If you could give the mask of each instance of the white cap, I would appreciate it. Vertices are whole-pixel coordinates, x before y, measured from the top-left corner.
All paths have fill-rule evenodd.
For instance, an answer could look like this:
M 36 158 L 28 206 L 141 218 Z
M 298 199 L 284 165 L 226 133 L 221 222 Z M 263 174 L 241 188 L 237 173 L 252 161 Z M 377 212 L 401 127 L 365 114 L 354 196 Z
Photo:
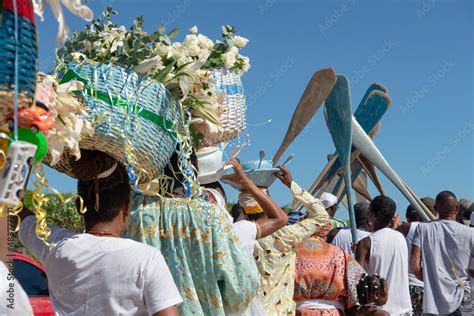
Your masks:
M 330 208 L 331 207 L 337 203 L 337 197 L 330 193 L 326 192 L 324 192 L 319 199 L 325 208 L 326 209 Z

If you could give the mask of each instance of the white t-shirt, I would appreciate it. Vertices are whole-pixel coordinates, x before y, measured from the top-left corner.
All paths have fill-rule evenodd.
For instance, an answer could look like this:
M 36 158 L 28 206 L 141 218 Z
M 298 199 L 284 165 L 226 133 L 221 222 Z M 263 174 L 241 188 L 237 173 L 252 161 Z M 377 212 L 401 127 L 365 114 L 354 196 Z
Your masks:
M 61 315 L 150 315 L 167 308 L 182 303 L 182 299 L 177 289 L 170 272 L 161 253 L 153 247 L 127 239 L 74 233 L 68 230 L 50 225 L 51 234 L 48 240 L 52 245 L 51 249 L 35 236 L 35 221 L 32 215 L 22 221 L 19 236 L 21 242 L 45 267 L 48 281 L 51 300 L 55 311 Z
M 342 227 L 334 238 L 331 243 L 332 245 L 340 247 L 343 249 L 353 257 L 355 257 L 355 256 L 351 248 L 352 240 L 351 228 L 349 227 L 344 227 L 343 229 Z M 358 241 L 370 235 L 371 233 L 363 230 L 357 229 L 357 233 Z
M 423 278 L 425 286 L 423 301 L 423 312 L 433 314 L 449 314 L 453 312 L 461 305 L 464 295 L 464 291 L 461 286 L 467 288 L 469 278 L 468 269 L 470 260 L 474 253 L 474 229 L 450 220 L 438 220 L 426 223 L 421 223 L 416 229 L 412 244 L 421 248 L 421 258 L 423 270 Z
M 232 226 L 239 237 L 239 238 L 249 252 L 253 255 L 256 241 L 257 229 L 256 224 L 251 221 L 243 220 L 232 224 L 234 225 Z
M 0 261 L 0 315 L 25 315 L 23 316 L 33 315 L 33 311 L 26 293 L 23 289 L 19 283 L 14 277 L 12 271 L 13 267 L 7 268 L 3 261 Z
M 373 233 L 368 237 L 371 241 L 371 245 L 369 262 L 366 270 L 369 275 L 377 274 L 386 279 L 388 286 L 388 299 L 386 304 L 381 307 L 392 315 L 401 315 L 412 311 L 411 298 L 410 298 L 408 274 L 408 253 L 406 241 L 403 235 L 399 232 L 389 228 L 384 228 Z
M 406 234 L 406 239 L 408 251 L 408 262 L 410 263 L 411 260 L 412 244 L 413 239 L 416 228 L 420 223 L 418 222 L 413 222 L 411 223 L 410 224 L 410 229 L 407 235 Z M 414 274 L 409 271 L 409 285 L 421 287 L 425 287 L 423 281 L 419 280 Z

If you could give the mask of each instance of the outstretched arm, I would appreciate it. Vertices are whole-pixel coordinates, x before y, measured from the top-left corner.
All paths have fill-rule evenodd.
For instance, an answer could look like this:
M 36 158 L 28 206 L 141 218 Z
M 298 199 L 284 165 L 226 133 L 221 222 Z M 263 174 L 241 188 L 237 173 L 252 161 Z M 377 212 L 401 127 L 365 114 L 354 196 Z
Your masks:
M 230 162 L 233 166 L 235 171 L 234 175 L 224 177 L 233 182 L 243 185 L 248 193 L 250 193 L 264 211 L 268 218 L 262 219 L 258 221 L 259 233 L 258 237 L 262 238 L 272 234 L 279 229 L 286 225 L 288 221 L 288 217 L 276 202 L 269 196 L 260 189 L 248 178 L 240 164 L 234 157 Z

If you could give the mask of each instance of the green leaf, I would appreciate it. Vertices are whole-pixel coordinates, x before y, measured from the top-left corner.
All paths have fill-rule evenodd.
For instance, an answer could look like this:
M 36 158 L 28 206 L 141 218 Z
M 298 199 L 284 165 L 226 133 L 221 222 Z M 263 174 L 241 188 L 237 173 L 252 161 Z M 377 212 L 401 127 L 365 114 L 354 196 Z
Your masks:
M 174 29 L 170 32 L 169 32 L 167 36 L 168 36 L 168 38 L 172 39 L 176 38 L 179 34 L 180 30 L 176 28 Z
M 169 64 L 156 75 L 154 77 L 155 80 L 159 82 L 162 82 L 166 76 L 170 73 L 176 63 L 176 60 L 174 60 Z
M 166 28 L 164 24 L 160 24 L 158 27 L 157 32 L 161 34 L 164 34 Z

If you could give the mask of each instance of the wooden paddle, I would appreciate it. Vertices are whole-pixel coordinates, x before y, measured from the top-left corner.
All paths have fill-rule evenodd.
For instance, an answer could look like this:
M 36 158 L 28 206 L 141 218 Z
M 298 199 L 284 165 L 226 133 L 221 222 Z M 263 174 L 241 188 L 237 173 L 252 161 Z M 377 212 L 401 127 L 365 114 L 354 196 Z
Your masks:
M 350 98 L 349 83 L 346 77 L 342 75 L 338 75 L 336 84 L 326 100 L 325 111 L 324 111 L 326 122 L 341 162 L 344 167 L 344 177 L 346 184 L 346 194 L 348 203 L 352 237 L 353 243 L 357 244 L 358 241 L 353 202 L 351 187 L 352 189 L 350 162 L 351 158 L 352 138 L 352 108 Z
M 361 155 L 358 158 L 359 162 L 367 174 L 370 178 L 381 195 L 386 195 L 385 191 L 376 173 L 375 167 L 373 165 L 365 156 Z
M 357 153 L 357 156 L 352 157 L 351 163 L 352 173 L 352 183 L 354 184 L 358 178 L 359 174 L 363 169 L 359 162 L 360 152 L 357 150 L 353 150 L 353 152 Z M 338 200 L 338 204 L 344 197 L 345 192 L 344 185 L 342 179 L 339 179 L 333 190 L 334 195 L 339 197 Z M 380 128 L 381 124 L 379 121 L 372 130 L 369 135 L 369 137 L 373 140 L 375 137 L 377 133 Z
M 432 219 L 429 215 L 425 213 L 422 207 L 405 186 L 400 178 L 391 167 L 367 134 L 364 131 L 357 121 L 353 117 L 352 121 L 353 137 L 353 145 L 376 167 L 385 174 L 390 181 L 394 184 L 407 199 L 412 204 L 416 207 L 417 211 L 425 221 L 429 221 Z
M 278 164 L 279 160 L 285 151 L 293 141 L 302 131 L 318 110 L 333 88 L 336 82 L 336 75 L 333 68 L 327 68 L 315 72 L 312 77 L 307 86 L 295 110 L 286 134 L 281 144 L 272 160 L 275 167 Z
M 391 104 L 391 100 L 387 94 L 381 94 L 386 98 L 386 102 L 380 103 L 382 104 L 374 103 L 372 99 L 376 96 L 373 92 L 377 91 L 383 93 L 388 90 L 384 86 L 378 83 L 372 83 L 367 90 L 362 99 L 356 111 L 356 118 L 362 120 L 362 125 L 366 131 L 370 132 L 375 127 Z M 333 157 L 328 163 L 323 169 L 323 170 L 311 186 L 308 191 L 314 195 L 318 189 L 322 186 L 323 182 L 334 176 L 335 172 L 341 167 L 340 163 L 337 159 L 337 155 L 335 153 Z

